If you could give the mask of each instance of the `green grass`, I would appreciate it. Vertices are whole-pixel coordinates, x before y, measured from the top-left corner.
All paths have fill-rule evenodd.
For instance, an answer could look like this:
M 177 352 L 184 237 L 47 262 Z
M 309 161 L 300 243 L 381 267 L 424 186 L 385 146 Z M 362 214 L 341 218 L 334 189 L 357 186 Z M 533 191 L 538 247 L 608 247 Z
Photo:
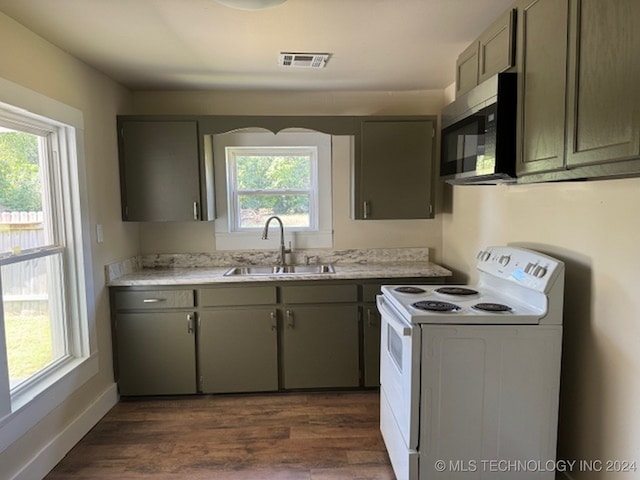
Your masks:
M 10 383 L 15 384 L 37 372 L 52 362 L 52 342 L 50 321 L 48 316 L 39 314 L 25 315 L 5 314 L 5 330 L 7 346 Z

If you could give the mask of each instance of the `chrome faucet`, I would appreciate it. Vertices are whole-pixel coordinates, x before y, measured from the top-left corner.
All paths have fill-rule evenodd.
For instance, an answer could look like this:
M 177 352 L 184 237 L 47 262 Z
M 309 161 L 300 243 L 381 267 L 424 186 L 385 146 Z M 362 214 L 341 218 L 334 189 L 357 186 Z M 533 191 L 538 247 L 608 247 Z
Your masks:
M 281 220 L 278 216 L 272 216 L 267 219 L 262 235 L 262 239 L 264 240 L 268 239 L 269 225 L 272 220 L 276 220 L 279 224 L 280 228 L 280 266 L 286 266 L 286 259 L 285 255 L 288 253 L 291 253 L 291 248 L 286 249 L 284 243 L 284 228 L 283 224 Z

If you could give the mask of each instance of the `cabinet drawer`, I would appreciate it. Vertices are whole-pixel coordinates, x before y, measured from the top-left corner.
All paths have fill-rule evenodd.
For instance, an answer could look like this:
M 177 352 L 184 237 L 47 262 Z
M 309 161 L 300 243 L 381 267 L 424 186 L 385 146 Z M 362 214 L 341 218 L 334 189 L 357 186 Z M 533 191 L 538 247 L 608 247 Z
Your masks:
M 199 306 L 206 307 L 229 306 L 257 305 L 272 304 L 276 304 L 276 288 L 272 286 L 236 286 L 232 287 L 225 287 L 202 289 L 198 290 Z
M 362 302 L 376 302 L 376 296 L 380 294 L 381 288 L 381 284 L 364 284 L 362 294 Z
M 358 298 L 357 285 L 324 285 L 292 286 L 286 286 L 282 287 L 282 303 L 288 304 L 303 303 L 325 303 L 348 302 L 357 302 Z
M 190 289 L 186 290 L 157 290 L 135 291 L 118 291 L 115 295 L 115 305 L 117 310 L 130 309 L 156 309 L 160 308 L 164 309 L 173 308 L 190 308 L 194 307 L 194 291 Z

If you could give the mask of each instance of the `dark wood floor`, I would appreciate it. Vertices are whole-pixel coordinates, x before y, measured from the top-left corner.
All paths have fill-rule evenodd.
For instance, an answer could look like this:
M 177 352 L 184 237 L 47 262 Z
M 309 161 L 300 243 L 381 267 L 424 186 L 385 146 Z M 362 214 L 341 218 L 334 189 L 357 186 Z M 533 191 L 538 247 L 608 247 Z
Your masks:
M 394 476 L 379 431 L 379 394 L 375 392 L 333 392 L 327 393 L 184 397 L 179 398 L 123 401 L 116 405 L 54 469 L 45 480 L 81 480 L 97 479 L 139 480 L 143 479 L 166 480 L 186 479 L 191 480 L 254 480 L 326 480 L 349 479 L 394 480 Z

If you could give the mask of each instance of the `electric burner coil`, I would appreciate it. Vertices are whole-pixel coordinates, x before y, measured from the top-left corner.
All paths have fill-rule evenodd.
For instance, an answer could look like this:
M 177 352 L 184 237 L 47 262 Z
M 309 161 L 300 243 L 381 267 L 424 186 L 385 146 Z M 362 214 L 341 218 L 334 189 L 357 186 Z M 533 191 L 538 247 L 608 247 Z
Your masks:
M 428 300 L 423 301 L 419 301 L 412 304 L 413 307 L 418 309 L 427 311 L 444 312 L 457 312 L 461 310 L 461 307 L 455 304 L 447 302 L 436 301 Z
M 470 288 L 454 286 L 448 287 L 442 287 L 435 289 L 436 292 L 442 294 L 460 296 L 465 296 L 476 295 L 480 292 Z
M 402 286 L 395 288 L 396 289 L 394 290 L 400 293 L 417 294 L 423 293 L 427 292 L 425 290 L 419 287 L 409 286 Z
M 511 312 L 512 308 L 506 305 L 498 303 L 479 303 L 472 306 L 474 309 L 482 311 L 491 312 Z

